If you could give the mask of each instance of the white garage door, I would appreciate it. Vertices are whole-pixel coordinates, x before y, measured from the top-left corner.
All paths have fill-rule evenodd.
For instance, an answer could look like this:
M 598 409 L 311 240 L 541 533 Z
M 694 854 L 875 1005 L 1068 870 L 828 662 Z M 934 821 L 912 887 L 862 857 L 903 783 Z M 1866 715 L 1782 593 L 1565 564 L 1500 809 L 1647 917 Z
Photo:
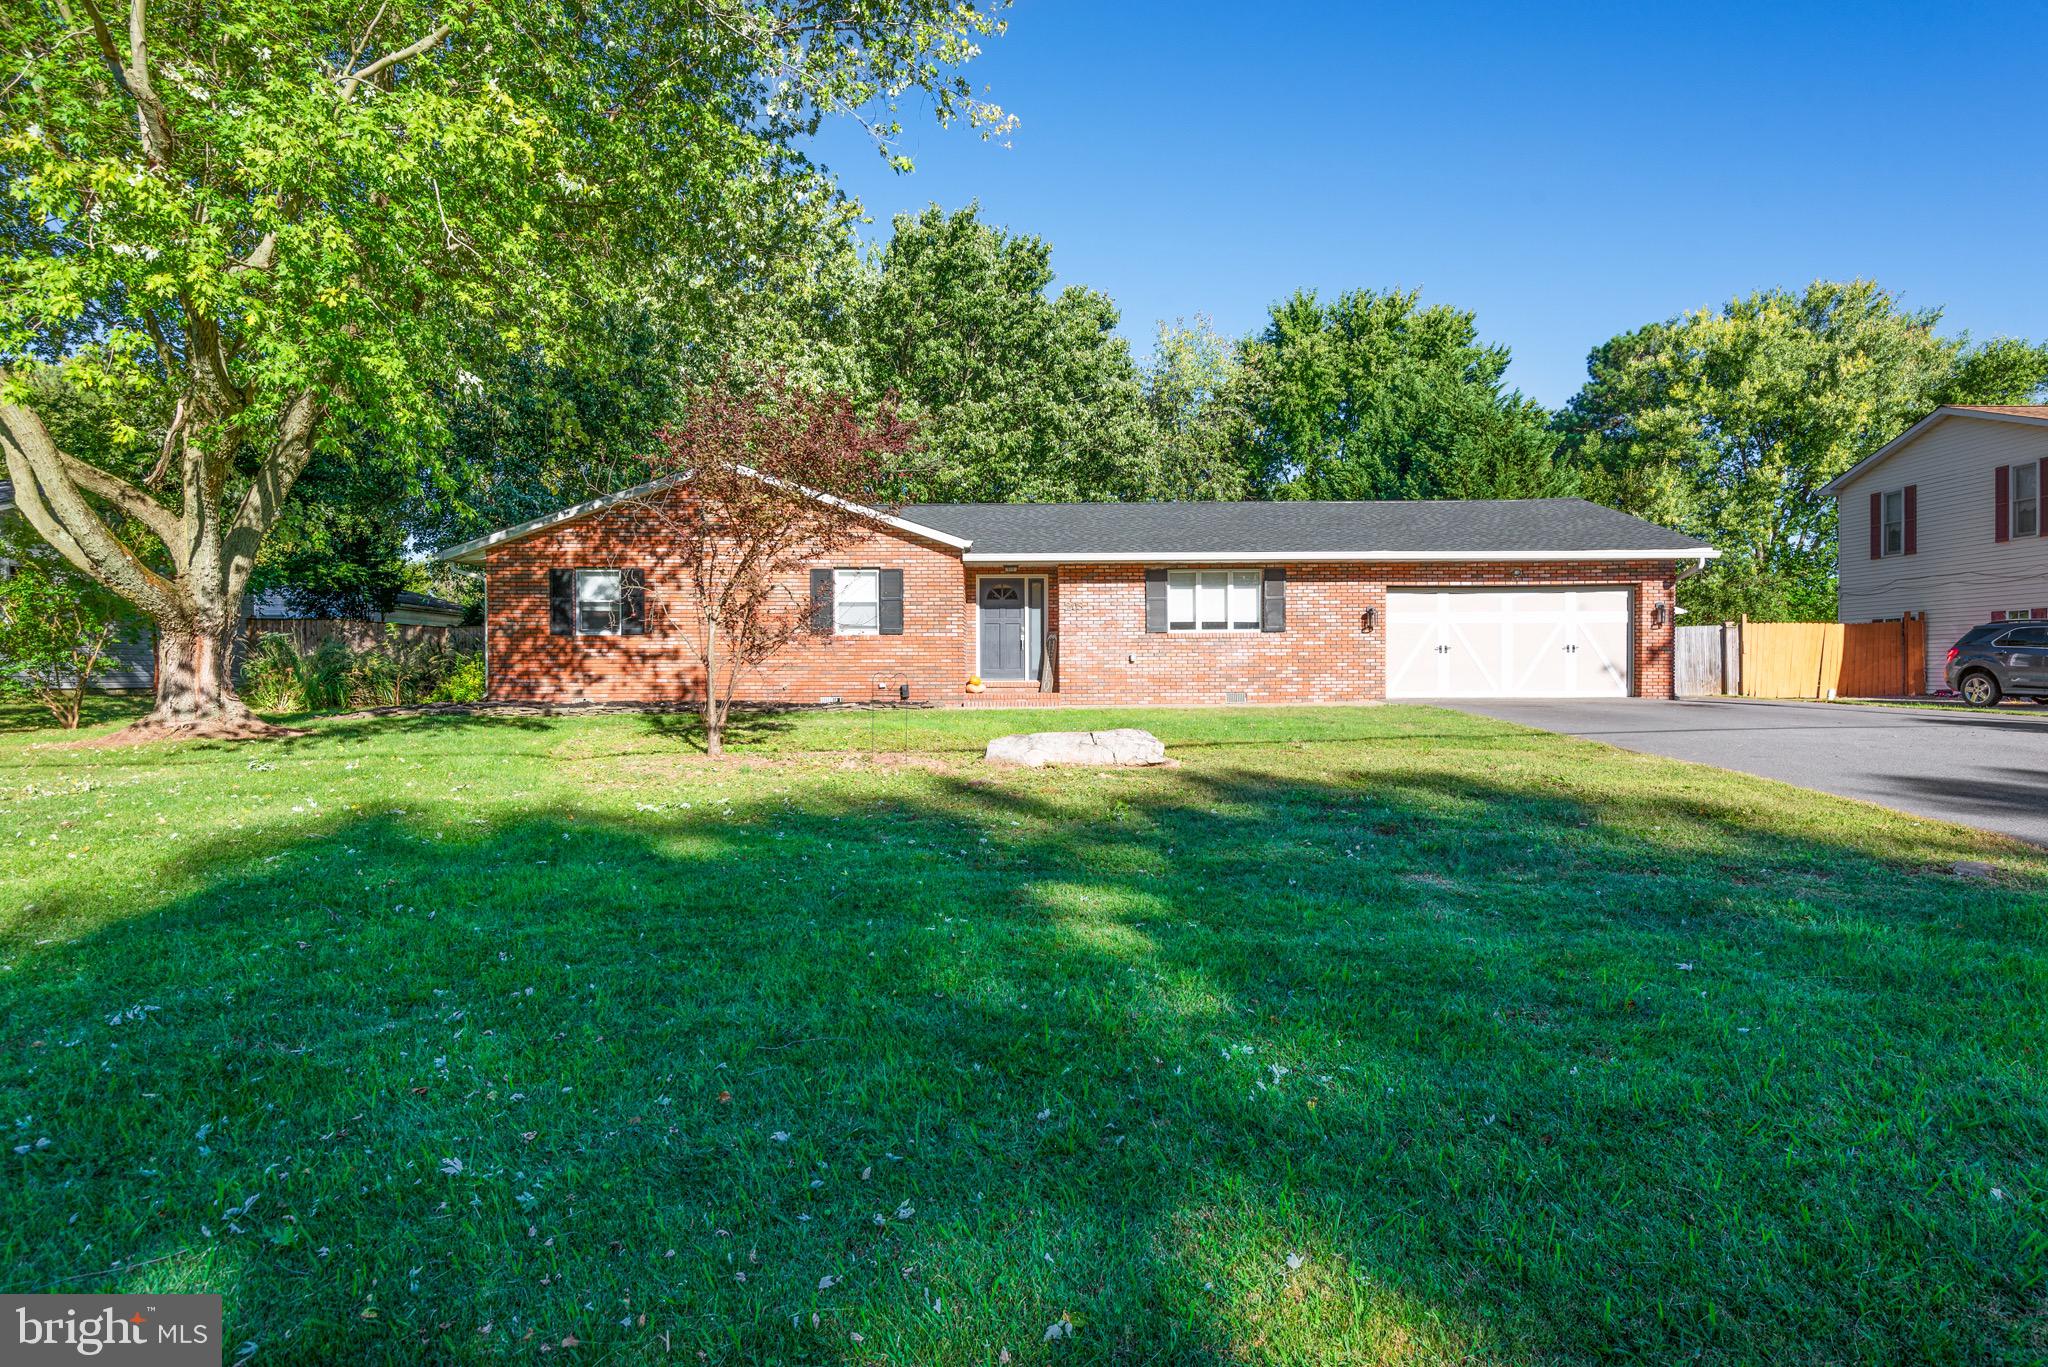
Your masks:
M 1630 594 L 1626 589 L 1558 590 L 1409 590 L 1388 592 L 1387 691 L 1388 697 L 1621 697 L 1630 694 Z

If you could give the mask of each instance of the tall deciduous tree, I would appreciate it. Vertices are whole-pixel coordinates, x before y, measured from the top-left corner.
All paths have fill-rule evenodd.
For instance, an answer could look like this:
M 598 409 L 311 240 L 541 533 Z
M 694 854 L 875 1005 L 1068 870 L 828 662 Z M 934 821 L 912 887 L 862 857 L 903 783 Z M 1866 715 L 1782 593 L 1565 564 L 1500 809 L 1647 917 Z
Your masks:
M 1557 419 L 1593 497 L 1709 540 L 1724 553 L 1707 574 L 1681 586 L 1688 608 L 1712 616 L 1831 619 L 1835 612 L 1835 507 L 1821 487 L 1943 402 L 2014 403 L 2033 399 L 2048 377 L 2048 346 L 2005 338 L 1977 345 L 1964 336 L 1938 336 L 1939 310 L 1909 310 L 1872 282 L 1816 282 L 1802 291 L 1768 290 L 1615 337 L 1590 353 L 1587 382 Z
M 748 680 L 793 640 L 808 633 L 831 634 L 830 602 L 815 599 L 807 585 L 816 565 L 882 525 L 874 514 L 899 484 L 912 433 L 884 401 L 874 419 L 863 422 L 846 396 L 813 394 L 772 373 L 756 387 L 739 387 L 727 376 L 692 391 L 683 423 L 662 433 L 661 449 L 653 458 L 657 487 L 624 505 L 653 528 L 636 542 L 662 558 L 657 586 L 640 585 L 642 618 L 684 639 L 704 681 L 698 699 L 709 756 L 720 757 L 731 706 Z
M 454 381 L 466 340 L 481 328 L 505 344 L 550 353 L 569 315 L 622 296 L 657 263 L 747 263 L 832 194 L 787 147 L 825 112 L 922 91 L 942 117 L 1001 124 L 955 71 L 996 24 L 985 6 L 948 0 L 652 0 L 387 1 L 373 7 L 328 0 L 212 0 L 112 11 L 100 0 L 11 5 L 0 19 L 0 179 L 12 196 L 0 243 L 0 445 L 24 515 L 71 562 L 146 612 L 160 628 L 159 698 L 146 729 L 260 731 L 232 691 L 227 654 L 243 587 L 315 450 L 346 432 L 374 434 L 385 458 L 415 464 L 434 449 L 443 425 L 437 389 Z M 155 455 L 144 464 L 101 464 L 58 443 L 35 403 L 34 371 L 67 358 L 86 384 L 147 381 L 155 400 L 137 409 Z M 139 550 L 112 525 L 125 517 L 155 543 Z
M 1253 373 L 1254 451 L 1263 485 L 1276 496 L 1321 499 L 1486 498 L 1537 497 L 1566 492 L 1568 483 L 1553 458 L 1557 440 L 1548 432 L 1543 408 L 1505 385 L 1508 349 L 1479 341 L 1474 314 L 1441 305 L 1422 307 L 1417 292 L 1346 292 L 1327 304 L 1304 290 L 1274 306 L 1265 330 L 1247 347 L 1245 362 Z
M 1190 500 L 1232 500 L 1250 497 L 1256 487 L 1251 445 L 1250 391 L 1236 344 L 1217 333 L 1206 317 L 1159 325 L 1152 354 L 1141 370 L 1145 402 L 1155 435 L 1156 459 L 1151 495 L 1158 498 Z
M 1034 236 L 1009 234 L 982 222 L 974 206 L 950 215 L 934 207 L 915 217 L 899 215 L 860 325 L 870 393 L 896 392 L 919 425 L 925 458 L 911 478 L 911 496 L 925 500 L 1042 501 L 1141 498 L 1151 488 L 1153 452 L 1137 373 L 1126 343 L 1115 335 L 1118 312 L 1108 297 L 1076 285 L 1051 294 L 1050 246 Z

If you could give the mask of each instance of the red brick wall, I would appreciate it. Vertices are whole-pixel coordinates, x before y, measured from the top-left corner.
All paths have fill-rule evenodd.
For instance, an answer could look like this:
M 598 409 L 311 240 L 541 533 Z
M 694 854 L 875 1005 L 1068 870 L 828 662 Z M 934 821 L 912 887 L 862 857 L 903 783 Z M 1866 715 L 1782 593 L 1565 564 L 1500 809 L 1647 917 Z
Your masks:
M 1373 702 L 1385 698 L 1386 589 L 1408 587 L 1542 586 L 1625 587 L 1634 592 L 1636 626 L 1631 678 L 1638 696 L 1672 697 L 1672 595 L 1676 571 L 1670 562 L 1561 562 L 1523 564 L 1316 564 L 1287 566 L 1287 628 L 1284 632 L 1148 633 L 1144 631 L 1143 565 L 1069 565 L 1060 567 L 1061 597 L 1069 629 L 1062 632 L 1061 695 L 1068 702 L 1218 703 L 1229 692 L 1242 692 L 1251 703 Z M 1665 626 L 1652 627 L 1653 607 L 1665 603 Z M 1361 630 L 1366 609 L 1375 613 L 1375 631 Z
M 498 701 L 594 702 L 682 702 L 696 698 L 703 679 L 688 606 L 687 572 L 656 554 L 657 523 L 629 510 L 614 510 L 487 552 L 489 696 Z M 973 644 L 964 605 L 964 569 L 958 553 L 894 534 L 877 534 L 831 557 L 834 566 L 902 569 L 904 577 L 904 633 L 899 636 L 800 636 L 745 683 L 739 694 L 751 700 L 811 702 L 832 695 L 852 702 L 893 695 L 907 681 L 918 700 L 955 700 L 965 679 L 964 661 Z M 642 568 L 646 578 L 648 634 L 632 636 L 554 636 L 549 631 L 548 571 L 552 568 Z M 808 574 L 799 571 L 786 585 L 799 601 L 809 598 Z
M 1370 702 L 1384 698 L 1387 586 L 1626 586 L 1635 602 L 1634 689 L 1642 696 L 1672 696 L 1672 598 L 1675 568 L 1660 562 L 1501 565 L 1350 563 L 1288 566 L 1286 632 L 1146 633 L 1142 566 L 1092 564 L 1026 568 L 1047 578 L 1048 628 L 1057 633 L 1058 701 L 1095 704 L 1220 703 L 1233 691 L 1254 703 Z M 616 510 L 487 552 L 490 695 L 495 701 L 678 702 L 693 698 L 701 683 L 680 574 L 652 552 L 653 525 L 630 510 Z M 805 702 L 891 697 L 907 681 L 917 702 L 966 702 L 965 680 L 976 671 L 975 580 L 999 568 L 964 566 L 957 553 L 903 535 L 877 534 L 832 559 L 833 565 L 899 568 L 905 573 L 905 627 L 903 636 L 799 637 L 740 691 L 751 700 Z M 646 573 L 649 629 L 645 636 L 554 636 L 549 633 L 548 569 L 637 567 Z M 981 701 L 1045 701 L 1033 686 L 992 685 Z M 807 577 L 799 572 L 788 585 L 798 599 L 808 595 Z M 1368 608 L 1377 616 L 1373 634 L 1360 629 Z M 1665 625 L 1652 627 L 1653 608 L 1665 605 Z

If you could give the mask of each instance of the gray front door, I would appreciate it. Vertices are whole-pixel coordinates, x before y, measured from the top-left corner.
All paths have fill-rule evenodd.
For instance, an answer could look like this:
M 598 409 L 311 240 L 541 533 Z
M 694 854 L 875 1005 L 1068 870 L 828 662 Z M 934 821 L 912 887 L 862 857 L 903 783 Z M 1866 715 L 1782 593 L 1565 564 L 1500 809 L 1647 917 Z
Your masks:
M 1030 677 L 1027 671 L 1026 624 L 1027 620 L 1026 581 L 1022 578 L 983 577 L 979 582 L 980 674 L 986 680 L 1023 680 Z

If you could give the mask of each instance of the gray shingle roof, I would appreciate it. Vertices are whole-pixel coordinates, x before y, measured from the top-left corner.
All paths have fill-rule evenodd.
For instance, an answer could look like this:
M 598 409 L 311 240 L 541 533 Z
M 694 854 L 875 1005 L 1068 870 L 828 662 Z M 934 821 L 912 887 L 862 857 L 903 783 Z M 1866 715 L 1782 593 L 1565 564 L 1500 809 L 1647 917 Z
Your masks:
M 1719 553 L 1705 543 L 1583 499 L 1338 502 L 1242 502 L 915 504 L 872 514 L 902 530 L 957 546 L 970 562 L 1208 558 L 1451 560 L 1455 559 L 1712 558 Z M 682 482 L 683 476 L 671 475 L 445 548 L 434 557 L 448 562 L 482 563 L 486 551 Z
M 897 517 L 972 541 L 972 556 L 1244 554 L 1328 556 L 1561 554 L 1636 550 L 1665 553 L 1712 552 L 1704 542 L 1580 498 L 1535 500 L 1471 501 L 978 504 L 913 504 L 897 510 Z

